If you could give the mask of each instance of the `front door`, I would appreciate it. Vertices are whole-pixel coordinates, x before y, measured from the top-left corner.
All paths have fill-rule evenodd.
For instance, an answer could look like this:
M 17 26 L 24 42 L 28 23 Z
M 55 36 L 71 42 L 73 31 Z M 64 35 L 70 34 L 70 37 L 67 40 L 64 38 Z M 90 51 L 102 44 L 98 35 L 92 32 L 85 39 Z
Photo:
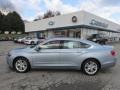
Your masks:
M 33 56 L 33 62 L 34 66 L 41 66 L 39 67 L 44 66 L 53 67 L 57 66 L 55 67 L 59 66 L 60 62 L 59 53 L 60 49 L 59 51 L 60 43 L 60 41 L 51 41 L 49 42 L 48 42 L 40 46 L 40 50 L 37 52 L 33 53 L 34 55 L 33 54 L 34 58 Z

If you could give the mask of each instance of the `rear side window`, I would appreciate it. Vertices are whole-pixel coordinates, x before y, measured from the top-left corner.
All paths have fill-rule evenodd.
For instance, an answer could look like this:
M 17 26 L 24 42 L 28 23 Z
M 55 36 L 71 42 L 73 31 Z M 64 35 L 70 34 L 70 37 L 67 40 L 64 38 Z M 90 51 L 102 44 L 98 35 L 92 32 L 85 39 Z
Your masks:
M 68 49 L 81 48 L 89 48 L 90 46 L 90 45 L 77 41 L 73 41 L 65 40 L 64 42 L 63 40 L 62 47 L 64 49 Z

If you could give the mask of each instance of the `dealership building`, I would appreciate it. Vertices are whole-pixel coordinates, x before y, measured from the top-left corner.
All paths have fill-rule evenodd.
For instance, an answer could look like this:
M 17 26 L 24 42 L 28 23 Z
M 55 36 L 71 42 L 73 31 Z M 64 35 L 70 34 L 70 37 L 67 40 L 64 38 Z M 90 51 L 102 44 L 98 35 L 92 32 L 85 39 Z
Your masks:
M 119 40 L 120 38 L 120 25 L 105 19 L 90 13 L 85 11 L 80 11 L 78 12 L 73 13 L 62 15 L 61 15 L 49 18 L 36 21 L 25 23 L 25 32 L 28 32 L 30 36 L 41 37 L 49 38 L 58 37 L 67 37 L 82 38 L 86 38 L 92 35 L 93 34 L 97 34 L 101 33 L 110 38 L 114 38 L 114 40 Z

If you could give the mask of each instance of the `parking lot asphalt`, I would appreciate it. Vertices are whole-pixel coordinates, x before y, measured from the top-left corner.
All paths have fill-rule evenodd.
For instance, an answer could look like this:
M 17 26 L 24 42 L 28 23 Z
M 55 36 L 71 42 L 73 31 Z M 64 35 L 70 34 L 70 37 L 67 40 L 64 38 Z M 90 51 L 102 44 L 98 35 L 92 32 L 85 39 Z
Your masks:
M 31 70 L 30 72 L 26 73 L 17 73 L 14 71 L 8 68 L 8 66 L 6 62 L 6 58 L 5 57 L 8 51 L 15 48 L 20 47 L 27 47 L 24 45 L 16 44 L 11 41 L 1 41 L 0 44 L 0 90 L 120 90 L 120 60 L 119 62 L 120 56 L 120 43 L 116 43 L 112 44 L 117 52 L 117 56 L 118 60 L 116 66 L 112 68 L 105 70 L 101 70 L 97 75 L 93 76 L 88 76 L 83 74 L 82 72 L 74 70 Z

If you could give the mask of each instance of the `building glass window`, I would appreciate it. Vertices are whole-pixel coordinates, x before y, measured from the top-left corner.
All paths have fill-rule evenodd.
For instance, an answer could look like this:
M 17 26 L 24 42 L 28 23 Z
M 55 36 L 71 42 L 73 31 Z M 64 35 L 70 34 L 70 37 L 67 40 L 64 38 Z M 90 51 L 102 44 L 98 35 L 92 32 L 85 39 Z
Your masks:
M 65 37 L 65 31 L 54 31 L 54 35 L 58 37 Z

